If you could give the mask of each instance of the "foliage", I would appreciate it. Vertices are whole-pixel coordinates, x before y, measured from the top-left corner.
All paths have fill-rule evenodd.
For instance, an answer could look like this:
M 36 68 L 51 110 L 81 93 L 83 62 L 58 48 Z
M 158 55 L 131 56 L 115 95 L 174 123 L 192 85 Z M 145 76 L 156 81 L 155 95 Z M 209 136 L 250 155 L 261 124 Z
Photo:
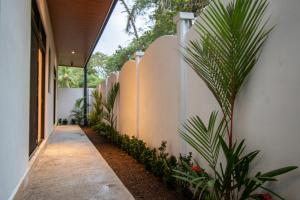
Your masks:
M 105 137 L 110 141 L 115 144 L 124 151 L 130 155 L 139 162 L 143 164 L 146 170 L 161 178 L 165 183 L 169 187 L 176 188 L 180 191 L 182 191 L 183 184 L 175 179 L 173 175 L 173 170 L 176 169 L 182 168 L 181 160 L 187 160 L 190 164 L 191 157 L 191 153 L 187 156 L 180 156 L 180 162 L 178 162 L 175 156 L 169 155 L 166 151 L 167 144 L 166 141 L 162 141 L 161 146 L 157 149 L 148 147 L 145 142 L 135 137 L 130 137 L 125 134 L 121 134 L 117 131 L 108 125 L 104 123 L 98 123 L 97 125 L 91 126 L 93 130 Z
M 60 66 L 59 65 L 58 72 L 58 87 L 63 88 L 76 88 L 80 87 L 80 82 L 83 82 L 83 70 L 79 68 Z
M 107 56 L 102 53 L 98 52 L 96 52 L 96 53 L 92 55 L 87 65 L 87 84 L 89 88 L 94 88 L 102 82 L 102 78 L 100 77 L 106 77 L 108 72 L 109 73 L 111 72 L 107 70 L 105 63 L 106 63 Z M 70 67 L 64 66 L 59 66 L 58 71 L 58 86 L 61 88 L 82 88 L 84 85 L 84 77 L 83 68 Z
M 232 200 L 257 199 L 255 192 L 258 188 L 265 190 L 275 196 L 282 199 L 279 195 L 264 187 L 264 183 L 277 181 L 277 176 L 298 168 L 294 166 L 285 167 L 265 173 L 257 172 L 254 176 L 250 175 L 250 170 L 251 164 L 260 151 L 255 151 L 248 153 L 245 152 L 246 145 L 244 139 L 240 142 L 233 142 L 234 108 L 236 97 L 245 80 L 258 60 L 259 54 L 266 39 L 271 30 L 267 28 L 267 21 L 264 20 L 264 13 L 268 5 L 268 0 L 233 0 L 226 6 L 219 1 L 213 1 L 209 7 L 201 14 L 202 22 L 196 24 L 199 39 L 195 41 L 191 41 L 186 49 L 184 56 L 186 61 L 203 80 L 206 84 L 218 102 L 223 114 L 222 120 L 217 120 L 217 112 L 212 112 L 207 127 L 199 117 L 193 117 L 185 123 L 180 133 L 183 139 L 187 142 L 208 162 L 209 166 L 214 173 L 213 177 L 187 171 L 175 170 L 176 174 L 175 177 L 180 180 L 188 182 L 194 189 L 196 194 L 205 199 L 217 199 Z M 225 156 L 225 162 L 219 163 L 219 168 L 217 168 L 220 148 Z M 227 133 L 228 139 L 228 143 L 224 139 L 224 133 Z
M 91 95 L 93 98 L 92 110 L 89 114 L 89 121 L 91 126 L 95 125 L 101 122 L 103 118 L 104 113 L 102 101 L 102 94 L 95 89 L 92 93 Z
M 76 124 L 76 120 L 72 118 L 71 120 L 71 124 L 74 125 Z
M 62 120 L 62 124 L 65 125 L 69 124 L 68 123 L 68 120 L 66 118 Z
M 107 98 L 105 102 L 103 102 L 104 112 L 104 118 L 109 125 L 113 128 L 115 128 L 116 124 L 116 117 L 114 114 L 114 107 L 115 103 L 119 90 L 120 86 L 119 83 L 114 83 L 108 93 Z
M 134 54 L 138 49 L 143 51 L 147 49 L 151 43 L 161 36 L 166 35 L 172 35 L 176 33 L 176 26 L 173 20 L 174 17 L 178 11 L 182 11 L 200 13 L 205 6 L 209 3 L 209 0 L 198 0 L 194 1 L 188 0 L 166 0 L 162 1 L 154 0 L 135 0 L 133 5 L 130 7 L 125 3 L 128 8 L 125 8 L 128 17 L 127 21 L 126 29 L 129 34 L 134 34 L 135 38 L 125 47 L 119 47 L 114 54 L 105 58 L 103 65 L 107 75 L 113 72 L 121 69 L 125 62 L 129 60 L 134 58 Z M 148 23 L 141 28 L 143 29 L 139 34 L 139 28 L 135 23 L 136 19 L 140 16 L 144 16 L 147 15 L 150 19 Z M 148 30 L 145 30 L 144 26 L 145 27 L 152 27 Z M 137 29 L 137 31 L 132 31 L 132 29 Z
M 74 107 L 71 111 L 71 117 L 75 119 L 76 123 L 80 125 L 82 121 L 84 118 L 84 98 L 80 98 L 76 100 Z

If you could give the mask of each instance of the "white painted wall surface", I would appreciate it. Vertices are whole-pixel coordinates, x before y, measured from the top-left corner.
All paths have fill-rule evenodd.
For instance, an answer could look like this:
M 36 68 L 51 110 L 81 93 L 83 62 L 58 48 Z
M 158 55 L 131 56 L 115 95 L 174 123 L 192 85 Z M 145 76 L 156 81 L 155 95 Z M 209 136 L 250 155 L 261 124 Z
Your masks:
M 58 115 L 58 119 L 61 118 L 63 119 L 66 118 L 69 120 L 73 117 L 70 117 L 71 113 L 71 111 L 74 107 L 76 100 L 80 98 L 83 98 L 83 88 L 58 88 L 58 95 L 57 100 L 58 98 L 57 104 L 58 106 L 57 111 Z
M 45 128 L 46 126 L 45 133 L 46 137 L 48 137 L 51 133 L 53 131 L 54 125 L 53 117 L 54 113 L 54 87 L 53 83 L 54 75 L 54 69 L 57 65 L 56 55 L 56 51 L 55 46 L 53 33 L 51 25 L 50 16 L 48 11 L 47 2 L 46 0 L 38 0 L 38 6 L 41 17 L 45 30 L 47 39 L 46 44 L 46 50 L 45 54 L 46 58 L 45 71 L 46 75 L 45 76 L 45 88 L 46 88 L 45 92 L 46 96 L 45 107 Z M 50 91 L 48 91 L 48 83 L 50 83 Z M 51 58 L 49 58 L 49 49 L 51 53 Z M 50 81 L 48 81 L 48 78 L 50 78 Z M 49 77 L 49 73 L 50 72 L 50 76 Z M 49 69 L 48 67 L 50 67 L 50 70 Z M 50 66 L 49 64 L 50 61 Z
M 1 0 L 0 3 L 0 75 L 0 89 L 1 93 L 0 104 L 0 125 L 1 129 L 0 134 L 0 158 L 1 162 L 0 167 L 0 199 L 7 200 L 11 195 L 27 169 L 29 146 L 29 116 L 30 62 L 30 53 L 31 7 L 31 1 L 9 0 Z
M 139 65 L 140 72 L 139 101 L 139 130 L 140 139 L 142 139 L 148 144 L 153 147 L 158 147 L 161 143 L 164 140 L 168 142 L 167 149 L 175 155 L 179 155 L 180 143 L 179 136 L 177 132 L 178 123 L 179 89 L 178 91 L 179 73 L 178 65 L 179 61 L 177 58 L 179 54 L 177 42 L 177 38 L 173 36 L 163 36 L 154 41 L 146 51 L 144 56 Z
M 300 111 L 300 29 L 300 15 L 299 11 L 300 5 L 300 0 L 285 0 L 287 1 L 276 0 L 270 1 L 271 24 L 276 25 L 269 38 L 263 50 L 260 60 L 246 82 L 238 97 L 237 106 L 235 110 L 236 114 L 236 125 L 234 131 L 239 134 L 239 138 L 246 138 L 247 143 L 250 150 L 257 149 L 261 150 L 260 159 L 256 168 L 264 170 L 272 169 L 288 165 L 296 165 L 300 166 L 300 121 L 299 117 Z M 300 199 L 299 191 L 300 185 L 300 169 L 282 177 L 280 184 L 276 185 L 275 189 L 287 199 L 292 200 L 296 200 Z
M 0 45 L 0 85 L 2 96 L 0 100 L 0 107 L 1 113 L 0 122 L 1 130 L 0 134 L 1 138 L 0 143 L 0 158 L 2 161 L 0 167 L 0 200 L 12 198 L 17 189 L 29 166 L 29 105 L 30 83 L 30 52 L 31 30 L 31 1 L 19 0 L 0 0 Z M 56 66 L 56 57 L 50 21 L 45 0 L 39 0 L 38 4 L 47 36 L 46 67 L 48 67 L 49 58 L 48 57 L 48 49 L 51 48 L 52 60 L 52 66 Z M 50 134 L 53 128 L 53 99 L 52 94 L 46 91 L 46 118 L 45 127 L 46 137 Z M 48 80 L 47 81 L 48 74 L 46 74 L 46 89 Z M 53 86 L 51 91 L 53 92 Z
M 125 133 L 129 135 L 130 136 L 135 136 L 136 130 L 136 110 L 137 112 L 136 105 L 136 76 L 135 78 L 136 68 L 135 61 L 130 60 L 125 63 L 120 72 L 119 80 L 120 84 L 119 103 L 119 130 L 121 133 Z

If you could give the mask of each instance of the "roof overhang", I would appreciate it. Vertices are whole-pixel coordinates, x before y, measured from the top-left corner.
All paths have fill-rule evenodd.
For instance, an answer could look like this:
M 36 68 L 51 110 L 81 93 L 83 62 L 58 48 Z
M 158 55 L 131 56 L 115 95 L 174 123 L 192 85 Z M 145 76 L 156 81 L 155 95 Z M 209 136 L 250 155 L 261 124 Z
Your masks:
M 48 5 L 54 37 L 58 61 L 58 65 L 64 66 L 85 67 L 103 31 L 117 0 L 48 0 Z

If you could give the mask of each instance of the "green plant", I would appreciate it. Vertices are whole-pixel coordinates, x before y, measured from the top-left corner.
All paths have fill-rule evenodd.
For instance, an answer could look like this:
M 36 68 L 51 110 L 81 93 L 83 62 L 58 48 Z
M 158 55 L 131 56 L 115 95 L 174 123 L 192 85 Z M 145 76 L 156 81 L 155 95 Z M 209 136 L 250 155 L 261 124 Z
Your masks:
M 115 83 L 111 88 L 109 92 L 108 93 L 107 98 L 105 102 L 103 102 L 104 110 L 104 118 L 109 125 L 113 128 L 115 129 L 116 127 L 116 116 L 114 114 L 114 107 L 115 103 L 119 90 L 120 86 L 119 83 Z
M 172 155 L 170 156 L 164 160 L 164 167 L 165 165 L 163 172 L 163 179 L 167 186 L 170 187 L 175 187 L 176 185 L 176 180 L 174 176 L 173 175 L 173 170 L 176 169 L 177 165 L 177 160 L 175 156 Z
M 81 124 L 82 121 L 84 117 L 84 98 L 80 98 L 76 100 L 74 107 L 71 111 L 71 117 L 73 117 L 76 121 L 77 124 Z
M 61 125 L 62 123 L 62 118 L 59 118 L 58 120 L 58 124 Z
M 156 148 L 152 149 L 148 147 L 146 147 L 141 156 L 141 160 L 144 165 L 146 170 L 151 171 L 152 171 L 153 166 L 153 162 L 156 161 L 156 151 L 158 150 L 154 149 Z
M 65 125 L 69 124 L 68 123 L 68 120 L 66 118 L 62 120 L 62 124 Z
M 162 141 L 161 145 L 158 149 L 158 154 L 155 159 L 152 160 L 152 170 L 155 176 L 163 177 L 164 173 L 164 171 L 167 166 L 166 160 L 168 156 L 168 153 L 166 153 L 166 146 L 167 142 L 166 141 Z
M 71 121 L 72 126 L 73 125 L 76 124 L 76 120 L 72 118 Z
M 188 182 L 201 197 L 206 193 L 205 198 L 209 199 L 240 200 L 255 198 L 255 193 L 256 189 L 260 188 L 282 199 L 279 195 L 268 189 L 263 186 L 264 183 L 276 181 L 276 177 L 295 169 L 295 166 L 291 166 L 282 168 L 265 173 L 258 172 L 254 176 L 250 175 L 251 162 L 255 159 L 259 151 L 255 151 L 248 153 L 245 152 L 245 147 L 244 140 L 240 142 L 234 142 L 233 137 L 234 115 L 235 99 L 242 85 L 256 63 L 263 46 L 272 28 L 268 29 L 264 14 L 268 6 L 268 0 L 233 0 L 226 6 L 218 0 L 211 3 L 201 16 L 202 22 L 196 22 L 196 28 L 199 36 L 199 40 L 191 41 L 187 47 L 184 56 L 186 61 L 203 80 L 214 96 L 219 104 L 223 114 L 221 120 L 217 120 L 217 112 L 212 112 L 207 127 L 199 117 L 193 117 L 185 123 L 180 133 L 184 140 L 188 142 L 208 163 L 214 174 L 212 177 L 207 176 L 203 177 L 191 172 L 176 171 L 178 179 Z M 227 159 L 217 167 L 220 148 Z M 227 134 L 228 141 L 223 140 L 225 134 Z
M 91 126 L 93 126 L 101 122 L 102 122 L 103 116 L 104 114 L 102 101 L 102 94 L 95 89 L 92 93 L 92 95 L 91 95 L 93 98 L 92 110 L 89 114 L 89 121 Z
M 138 161 L 141 162 L 141 156 L 146 147 L 144 142 L 141 140 L 140 140 L 133 136 L 130 141 L 129 154 Z

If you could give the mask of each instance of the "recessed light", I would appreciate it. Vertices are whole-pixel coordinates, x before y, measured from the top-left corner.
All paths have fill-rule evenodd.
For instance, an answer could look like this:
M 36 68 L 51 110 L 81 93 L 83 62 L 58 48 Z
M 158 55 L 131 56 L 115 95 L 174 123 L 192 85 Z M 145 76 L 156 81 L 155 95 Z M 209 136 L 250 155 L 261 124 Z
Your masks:
M 73 49 L 71 53 L 74 54 L 75 54 L 75 51 Z

